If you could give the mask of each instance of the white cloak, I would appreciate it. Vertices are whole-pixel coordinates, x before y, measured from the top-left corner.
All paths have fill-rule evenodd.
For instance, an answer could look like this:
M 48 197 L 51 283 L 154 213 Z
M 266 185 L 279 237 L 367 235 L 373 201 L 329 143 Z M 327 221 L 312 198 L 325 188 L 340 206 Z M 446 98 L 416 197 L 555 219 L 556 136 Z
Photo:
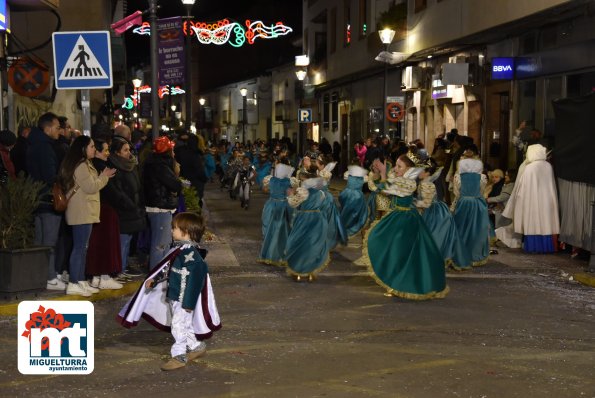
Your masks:
M 525 162 L 521 165 L 516 182 L 509 200 L 503 212 L 502 216 L 513 220 L 514 232 L 525 235 L 552 235 L 559 234 L 560 226 L 557 191 L 552 167 L 546 160 L 546 148 L 539 144 L 528 146 Z

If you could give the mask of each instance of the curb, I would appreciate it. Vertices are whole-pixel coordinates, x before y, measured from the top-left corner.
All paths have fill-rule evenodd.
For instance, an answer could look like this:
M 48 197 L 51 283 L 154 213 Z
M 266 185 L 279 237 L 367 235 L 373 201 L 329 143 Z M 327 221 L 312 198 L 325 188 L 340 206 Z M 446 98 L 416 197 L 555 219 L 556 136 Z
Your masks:
M 595 274 L 585 273 L 577 273 L 573 275 L 574 280 L 575 280 L 587 286 L 594 287 L 595 287 Z
M 113 290 L 103 290 L 89 297 L 70 295 L 65 295 L 42 297 L 38 296 L 31 300 L 38 301 L 46 300 L 55 301 L 79 301 L 81 300 L 93 302 L 106 299 L 121 297 L 125 295 L 130 295 L 136 292 L 143 281 L 144 280 L 137 280 L 125 284 L 121 289 Z M 15 301 L 4 304 L 0 304 L 0 316 L 16 316 L 18 313 L 18 306 L 21 301 Z

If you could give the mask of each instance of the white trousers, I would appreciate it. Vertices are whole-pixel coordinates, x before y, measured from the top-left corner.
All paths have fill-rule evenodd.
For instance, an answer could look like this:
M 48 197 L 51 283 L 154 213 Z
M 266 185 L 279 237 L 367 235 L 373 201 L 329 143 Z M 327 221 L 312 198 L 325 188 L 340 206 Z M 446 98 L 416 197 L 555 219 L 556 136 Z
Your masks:
M 171 333 L 175 341 L 171 348 L 171 354 L 173 358 L 180 355 L 186 355 L 187 349 L 190 350 L 196 349 L 200 343 L 195 336 L 192 324 L 193 312 L 188 312 L 182 308 L 182 304 L 177 301 L 170 301 L 170 304 L 172 312 Z

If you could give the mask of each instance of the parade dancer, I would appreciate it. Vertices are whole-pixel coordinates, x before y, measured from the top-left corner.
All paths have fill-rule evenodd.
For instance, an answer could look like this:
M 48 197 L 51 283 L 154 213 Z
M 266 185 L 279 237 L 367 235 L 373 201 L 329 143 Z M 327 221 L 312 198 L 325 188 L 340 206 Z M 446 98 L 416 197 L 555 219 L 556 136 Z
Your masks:
M 161 370 L 168 371 L 184 367 L 188 361 L 198 358 L 206 352 L 206 345 L 203 340 L 210 337 L 212 332 L 220 329 L 221 325 L 208 272 L 208 267 L 204 259 L 207 251 L 199 248 L 198 244 L 205 229 L 203 217 L 193 213 L 178 213 L 172 221 L 172 234 L 175 241 L 175 247 L 169 251 L 163 259 L 153 270 L 134 295 L 122 309 L 118 316 L 118 321 L 127 328 L 136 326 L 142 317 L 160 330 L 171 332 L 175 341 L 171 349 L 172 358 L 161 366 Z
M 552 167 L 547 161 L 547 149 L 539 143 L 528 146 L 525 160 L 521 166 L 517 180 L 509 200 L 502 215 L 513 220 L 514 233 L 523 235 L 523 250 L 530 253 L 552 253 L 557 251 L 557 239 L 560 229 L 560 225 L 558 205 L 558 198 L 554 173 Z
M 458 172 L 454 175 L 453 189 L 456 199 L 453 216 L 463 249 L 470 254 L 472 266 L 480 266 L 487 263 L 490 249 L 490 226 L 487 203 L 483 195 L 483 191 L 487 184 L 487 179 L 483 173 L 483 163 L 477 158 L 477 151 L 472 144 L 470 149 L 465 151 L 462 158 L 458 164 Z
M 256 172 L 248 156 L 244 156 L 242 165 L 241 166 L 236 174 L 233 184 L 233 194 L 234 198 L 239 196 L 241 201 L 241 207 L 247 210 L 249 206 L 251 186 L 253 185 L 255 180 Z
M 215 160 L 216 150 L 213 146 L 212 148 L 208 148 L 205 153 L 204 159 L 205 161 L 205 173 L 208 180 L 212 182 L 213 178 L 212 180 L 214 174 L 216 170 L 216 164 Z
M 256 183 L 262 190 L 263 184 L 263 180 L 271 174 L 272 166 L 271 162 L 267 153 L 265 152 L 260 152 L 254 165 L 256 170 Z
M 330 260 L 327 240 L 328 228 L 328 222 L 321 209 L 325 206 L 327 192 L 323 191 L 327 181 L 317 176 L 316 165 L 311 165 L 301 175 L 301 186 L 294 191 L 289 189 L 288 202 L 290 206 L 297 209 L 292 228 L 287 240 L 285 256 L 288 265 L 287 273 L 298 281 L 304 280 L 313 281 L 316 275 L 326 267 Z
M 394 176 L 387 180 L 386 164 L 376 159 L 374 163 L 381 176 L 381 182 L 378 186 L 385 195 L 389 195 L 391 199 L 391 211 L 378 221 L 374 222 L 366 234 L 363 244 L 363 255 L 375 281 L 386 290 L 386 296 L 397 296 L 408 299 L 421 300 L 445 297 L 449 290 L 446 284 L 445 267 L 443 257 L 432 236 L 413 204 L 413 195 L 417 187 L 416 178 L 420 171 L 408 157 L 403 155 L 397 159 Z
M 381 218 L 390 210 L 390 200 L 388 196 L 381 194 L 381 190 L 379 187 L 384 186 L 381 182 L 380 172 L 375 168 L 374 163 L 370 166 L 371 170 L 368 176 L 368 188 L 370 192 L 367 199 L 369 211 L 369 222 L 370 224 L 376 220 Z M 394 177 L 392 165 L 387 160 L 387 166 L 389 177 Z
M 291 227 L 294 210 L 287 204 L 287 190 L 290 188 L 295 188 L 299 185 L 298 180 L 291 176 L 295 169 L 287 164 L 279 163 L 273 168 L 273 175 L 265 177 L 263 181 L 263 188 L 265 192 L 269 192 L 270 196 L 263 208 L 262 218 L 263 243 L 258 262 L 265 264 L 281 266 L 287 266 L 284 253 Z
M 347 187 L 339 194 L 339 202 L 341 206 L 340 217 L 348 237 L 356 235 L 364 228 L 368 221 L 369 213 L 369 208 L 362 190 L 363 184 L 367 182 L 368 176 L 367 170 L 357 165 L 350 165 L 344 175 L 344 177 L 347 181 Z
M 325 205 L 322 210 L 328 222 L 328 238 L 327 236 L 329 250 L 333 250 L 339 243 L 346 245 L 348 237 L 341 220 L 340 213 L 335 202 L 334 196 L 330 192 L 329 187 L 332 176 L 332 172 L 336 165 L 336 162 L 333 162 L 331 156 L 319 155 L 316 161 L 316 163 L 318 170 L 318 175 L 324 179 L 326 183 L 323 189 L 326 195 Z
M 441 174 L 443 168 L 437 168 L 436 162 L 431 158 L 426 162 L 424 170 L 419 176 L 420 180 L 418 188 L 418 198 L 416 205 L 423 213 L 422 218 L 430 231 L 437 245 L 440 250 L 447 265 L 459 270 L 470 269 L 471 266 L 470 255 L 467 251 L 463 250 L 453 217 L 446 203 L 437 199 L 436 188 L 434 182 Z

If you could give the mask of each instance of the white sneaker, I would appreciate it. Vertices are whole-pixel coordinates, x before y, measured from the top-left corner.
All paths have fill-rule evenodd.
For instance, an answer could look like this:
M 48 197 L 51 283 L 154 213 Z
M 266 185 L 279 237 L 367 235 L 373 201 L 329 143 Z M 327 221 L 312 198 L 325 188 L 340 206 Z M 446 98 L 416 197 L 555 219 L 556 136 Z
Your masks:
M 99 288 L 101 278 L 98 276 L 94 276 L 91 281 L 90 286 L 94 288 Z
M 99 287 L 100 289 L 109 290 L 115 290 L 120 289 L 124 286 L 122 284 L 111 278 L 107 279 L 102 278 L 100 282 Z
M 80 283 L 69 283 L 67 288 L 66 289 L 66 294 L 69 295 L 75 295 L 87 297 L 91 296 L 92 294 L 83 287 L 82 282 L 78 282 Z
M 66 284 L 69 280 L 69 273 L 67 271 L 63 271 L 62 273 L 57 275 L 58 280 L 59 279 Z
M 62 290 L 62 291 L 66 289 L 66 284 L 56 277 L 56 278 L 47 281 L 46 288 L 48 290 Z
M 99 289 L 95 288 L 90 285 L 88 281 L 84 280 L 86 281 L 79 281 L 79 285 L 82 285 L 85 290 L 92 294 L 100 292 L 99 291 Z
M 115 280 L 120 283 L 126 283 L 131 281 L 133 279 L 131 278 L 125 274 L 123 273 L 121 273 L 116 276 Z

